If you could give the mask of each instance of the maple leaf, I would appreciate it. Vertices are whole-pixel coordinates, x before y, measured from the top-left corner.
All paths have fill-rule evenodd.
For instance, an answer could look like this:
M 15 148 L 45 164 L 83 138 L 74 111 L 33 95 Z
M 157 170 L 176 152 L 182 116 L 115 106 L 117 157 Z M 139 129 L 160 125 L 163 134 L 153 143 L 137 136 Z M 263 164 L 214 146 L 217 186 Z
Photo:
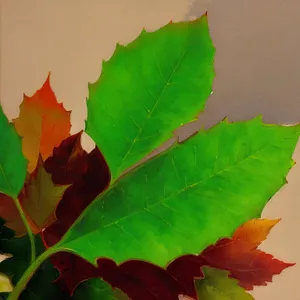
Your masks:
M 248 293 L 242 288 L 238 284 L 236 280 L 228 277 L 228 272 L 218 269 L 207 267 L 202 268 L 205 278 L 198 280 L 200 279 L 195 280 L 195 286 L 197 291 L 197 295 L 199 300 L 217 300 L 215 299 L 222 300 L 254 300 L 253 296 Z
M 70 185 L 66 190 L 56 210 L 56 216 L 57 220 L 53 225 L 48 227 L 43 233 L 43 238 L 47 246 L 51 246 L 58 242 L 64 234 L 79 216 L 81 213 L 96 196 L 106 189 L 110 181 L 110 173 L 107 164 L 97 147 L 88 154 L 81 146 L 81 139 L 82 131 L 69 137 L 62 142 L 59 147 L 55 148 L 52 156 L 47 159 L 44 163 L 44 167 L 47 172 L 51 174 L 53 183 L 59 185 Z
M 247 290 L 252 290 L 254 286 L 263 286 L 272 281 L 273 275 L 278 275 L 286 268 L 295 265 L 292 263 L 286 263 L 276 259 L 273 256 L 262 251 L 257 248 L 266 237 L 270 231 L 280 220 L 254 219 L 245 223 L 237 229 L 231 239 L 225 238 L 221 239 L 215 244 L 205 249 L 199 256 L 191 255 L 182 256 L 171 263 L 167 268 L 168 272 L 185 286 L 187 290 L 187 295 L 194 297 L 196 296 L 193 284 L 193 278 L 199 278 L 203 277 L 201 267 L 205 265 L 229 271 L 230 276 L 238 280 L 240 285 Z
M 51 246 L 58 242 L 64 234 L 87 206 L 96 196 L 106 189 L 110 181 L 110 173 L 107 164 L 97 147 L 88 154 L 81 146 L 81 139 L 82 131 L 69 137 L 62 142 L 59 147 L 55 148 L 52 156 L 47 159 L 44 164 L 44 168 L 52 175 L 52 179 L 55 184 L 72 184 L 65 192 L 57 208 L 56 213 L 57 221 L 43 231 L 42 234 L 44 242 L 47 247 Z M 52 256 L 51 260 L 53 264 L 60 272 L 60 277 L 58 282 L 66 286 L 71 295 L 76 286 L 85 279 L 96 277 L 98 276 L 93 266 L 78 257 L 68 253 L 59 253 Z M 82 267 L 82 271 L 74 272 L 74 268 L 80 269 Z
M 54 147 L 59 145 L 69 134 L 71 126 L 70 119 L 70 111 L 66 111 L 61 103 L 57 102 L 55 95 L 50 86 L 50 72 L 47 78 L 41 89 L 40 89 L 31 97 L 24 95 L 24 99 L 20 106 L 20 112 L 19 117 L 13 120 L 16 130 L 22 138 L 22 146 L 23 152 L 28 161 L 28 171 L 32 172 L 35 168 L 37 164 L 40 153 L 44 161 L 51 155 Z
M 55 222 L 56 218 L 55 214 L 55 210 L 65 191 L 70 185 L 55 185 L 52 181 L 51 175 L 45 170 L 43 166 L 43 162 L 40 155 L 36 168 L 25 185 L 23 191 L 20 196 L 20 202 L 24 211 L 27 216 L 27 220 L 31 227 L 33 233 L 36 234 L 42 230 L 42 229 L 46 228 Z
M 64 253 L 69 260 L 65 260 L 59 261 L 59 259 L 55 259 L 55 265 L 60 271 L 60 279 L 56 282 L 63 290 L 67 290 L 71 295 L 76 293 L 78 289 L 81 289 L 81 283 L 92 278 L 100 278 L 104 280 L 114 288 L 118 288 L 128 295 L 132 299 L 141 299 L 141 294 L 144 300 L 155 300 L 159 299 L 170 300 L 178 300 L 178 295 L 186 292 L 183 286 L 164 269 L 147 262 L 136 260 L 130 260 L 122 264 L 118 265 L 113 261 L 109 259 L 99 259 L 97 268 L 87 262 L 80 257 L 70 254 Z

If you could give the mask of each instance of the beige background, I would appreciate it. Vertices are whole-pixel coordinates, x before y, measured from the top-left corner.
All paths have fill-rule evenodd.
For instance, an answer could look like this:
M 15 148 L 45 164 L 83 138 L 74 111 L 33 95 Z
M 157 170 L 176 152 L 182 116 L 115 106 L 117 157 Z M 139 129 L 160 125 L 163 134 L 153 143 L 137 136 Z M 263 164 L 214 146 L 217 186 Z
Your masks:
M 300 29 L 300 0 L 136 0 L 47 0 L 1 0 L 1 75 L 0 82 L 1 102 L 5 111 L 10 118 L 16 117 L 23 92 L 30 95 L 40 88 L 46 77 L 49 69 L 52 73 L 51 84 L 59 100 L 64 102 L 66 109 L 72 109 L 73 133 L 83 128 L 86 114 L 85 101 L 87 94 L 87 82 L 96 80 L 101 70 L 101 59 L 108 59 L 112 53 L 116 42 L 127 43 L 136 37 L 143 26 L 150 30 L 157 29 L 171 20 L 177 21 L 199 16 L 208 10 L 212 38 L 217 49 L 215 62 L 216 76 L 214 87 L 214 94 L 210 97 L 206 111 L 197 122 L 179 131 L 183 137 L 192 132 L 203 122 L 207 127 L 217 122 L 225 116 L 232 120 L 248 119 L 262 113 L 265 121 L 284 124 L 293 124 L 300 121 L 300 66 L 299 51 Z M 298 262 L 298 266 L 289 269 L 281 275 L 274 278 L 274 283 L 266 287 L 257 288 L 253 293 L 258 300 L 300 300 L 300 294 L 298 285 L 300 268 L 299 216 L 300 174 L 300 163 L 290 172 L 289 183 L 272 200 L 265 209 L 264 216 L 270 218 L 282 217 L 281 223 L 274 229 L 262 248 L 283 260 Z M 89 150 L 92 146 L 91 141 L 86 137 L 85 144 Z M 295 159 L 300 161 L 300 145 L 295 154 Z

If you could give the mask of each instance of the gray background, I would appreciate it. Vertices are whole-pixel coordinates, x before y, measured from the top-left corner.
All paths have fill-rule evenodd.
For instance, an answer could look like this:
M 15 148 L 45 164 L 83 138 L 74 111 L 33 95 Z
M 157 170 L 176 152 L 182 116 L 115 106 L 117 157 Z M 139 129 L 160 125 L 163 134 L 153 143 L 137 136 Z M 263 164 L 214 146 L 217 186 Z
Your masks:
M 300 121 L 300 96 L 299 92 L 300 74 L 299 46 L 300 36 L 300 4 L 299 0 L 154 0 L 50 0 L 1 0 L 1 37 L 0 100 L 9 118 L 16 117 L 23 92 L 31 96 L 43 83 L 49 70 L 52 72 L 51 83 L 59 101 L 63 101 L 67 109 L 72 109 L 72 132 L 76 132 L 83 128 L 86 115 L 85 99 L 87 95 L 87 82 L 95 82 L 101 71 L 101 59 L 108 59 L 113 52 L 116 42 L 127 43 L 134 39 L 144 26 L 149 30 L 155 30 L 172 20 L 177 21 L 198 17 L 208 10 L 211 33 L 216 48 L 214 93 L 209 99 L 206 112 L 201 115 L 198 121 L 177 131 L 183 138 L 192 133 L 202 124 L 209 127 L 227 116 L 233 121 L 248 119 L 262 113 L 266 122 L 285 124 L 293 124 Z M 298 266 L 288 269 L 279 276 L 274 277 L 274 283 L 267 286 L 256 288 L 253 293 L 256 299 L 267 300 L 299 300 L 300 294 L 297 287 L 300 268 L 299 214 L 300 170 L 299 164 L 293 168 L 288 178 L 289 184 L 280 191 L 265 208 L 263 217 L 283 219 L 275 228 L 261 248 L 284 260 L 298 262 Z M 85 136 L 84 143 L 86 149 L 90 149 L 94 146 L 89 138 Z M 300 150 L 298 146 L 294 158 L 300 160 Z

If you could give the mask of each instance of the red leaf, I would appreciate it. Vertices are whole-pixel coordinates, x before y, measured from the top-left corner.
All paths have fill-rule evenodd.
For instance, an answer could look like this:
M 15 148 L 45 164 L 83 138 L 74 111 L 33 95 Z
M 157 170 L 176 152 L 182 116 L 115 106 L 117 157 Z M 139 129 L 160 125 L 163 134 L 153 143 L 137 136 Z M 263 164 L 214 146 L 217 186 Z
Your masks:
M 184 293 L 185 291 L 178 281 L 163 269 L 147 262 L 133 260 L 125 262 L 118 266 L 113 261 L 106 259 L 99 259 L 98 262 L 99 277 L 102 278 L 115 288 L 117 287 L 127 294 L 132 299 L 154 300 L 158 300 L 162 299 L 167 300 L 178 300 L 178 295 Z
M 257 248 L 266 237 L 272 228 L 279 220 L 256 219 L 248 222 L 238 228 L 231 239 L 226 238 L 219 240 L 216 244 L 211 246 L 206 249 L 198 256 L 190 255 L 181 257 L 170 264 L 167 269 L 169 273 L 182 283 L 187 289 L 187 295 L 192 297 L 196 296 L 193 284 L 193 278 L 203 276 L 200 268 L 205 265 L 216 268 L 227 270 L 230 272 L 230 276 L 238 280 L 240 285 L 247 290 L 252 290 L 254 286 L 265 286 L 268 282 L 272 282 L 272 277 L 281 273 L 285 268 L 295 265 L 292 263 L 285 263 L 262 251 Z
M 105 190 L 109 183 L 110 179 L 110 175 L 108 167 L 100 151 L 96 148 L 89 153 L 82 149 L 80 141 L 82 132 L 71 136 L 62 142 L 60 146 L 54 149 L 53 156 L 47 159 L 44 164 L 46 171 L 52 174 L 52 179 L 55 184 L 65 185 L 72 184 L 65 192 L 62 199 L 57 207 L 56 214 L 57 221 L 51 226 L 44 231 L 43 236 L 46 245 L 51 246 L 59 241 L 63 235 L 92 200 L 98 195 Z
M 178 295 L 184 293 L 185 289 L 181 287 L 180 283 L 163 269 L 146 262 L 130 260 L 118 266 L 112 260 L 106 259 L 98 259 L 98 269 L 79 257 L 68 253 L 63 253 L 60 257 L 60 261 L 58 255 L 55 255 L 52 260 L 53 264 L 60 270 L 60 276 L 56 283 L 66 290 L 72 295 L 77 286 L 83 281 L 87 279 L 100 277 L 110 284 L 114 288 L 118 288 L 128 295 L 130 299 L 141 299 L 141 294 L 143 300 L 157 300 L 161 299 L 168 300 L 178 300 Z
M 201 255 L 211 267 L 220 268 L 230 271 L 232 277 L 237 279 L 242 287 L 243 287 L 247 290 L 252 290 L 254 286 L 263 286 L 267 285 L 267 282 L 272 282 L 273 275 L 278 275 L 285 269 L 296 264 L 292 263 L 285 263 L 262 251 L 256 248 L 265 240 L 270 231 L 280 220 L 255 219 L 257 220 L 252 220 L 239 227 L 231 239 L 222 239 L 213 246 L 207 248 Z
M 110 175 L 108 167 L 100 151 L 96 148 L 89 153 L 82 149 L 80 140 L 82 132 L 71 136 L 64 140 L 59 147 L 54 149 L 53 155 L 45 161 L 44 166 L 47 172 L 51 173 L 53 182 L 61 185 L 72 184 L 65 192 L 57 208 L 56 213 L 57 221 L 49 227 L 45 229 L 42 235 L 44 242 L 47 247 L 51 246 L 57 243 L 92 200 L 98 195 L 105 190 L 110 181 Z M 88 272 L 92 269 L 88 263 L 67 253 L 58 253 L 51 258 L 52 263 L 61 273 L 61 280 L 66 282 L 72 291 L 72 286 L 77 286 L 83 279 L 92 277 L 93 273 Z M 73 272 L 73 266 L 81 266 L 82 264 L 86 272 Z

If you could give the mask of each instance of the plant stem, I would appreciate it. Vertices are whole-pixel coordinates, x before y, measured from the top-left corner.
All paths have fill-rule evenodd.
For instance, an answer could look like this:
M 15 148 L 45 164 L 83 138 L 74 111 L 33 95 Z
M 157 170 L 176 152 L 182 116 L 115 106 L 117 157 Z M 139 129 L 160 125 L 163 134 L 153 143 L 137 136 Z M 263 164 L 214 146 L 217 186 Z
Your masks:
M 27 269 L 13 290 L 9 295 L 7 299 L 8 300 L 18 300 L 21 294 L 26 287 L 26 286 L 37 270 L 42 263 L 49 257 L 57 251 L 54 247 L 48 249 L 39 256 Z
M 27 231 L 31 246 L 31 262 L 32 264 L 36 257 L 36 255 L 35 238 L 30 227 L 20 203 L 18 198 L 16 198 L 15 201 L 14 201 L 21 218 L 24 224 Z

